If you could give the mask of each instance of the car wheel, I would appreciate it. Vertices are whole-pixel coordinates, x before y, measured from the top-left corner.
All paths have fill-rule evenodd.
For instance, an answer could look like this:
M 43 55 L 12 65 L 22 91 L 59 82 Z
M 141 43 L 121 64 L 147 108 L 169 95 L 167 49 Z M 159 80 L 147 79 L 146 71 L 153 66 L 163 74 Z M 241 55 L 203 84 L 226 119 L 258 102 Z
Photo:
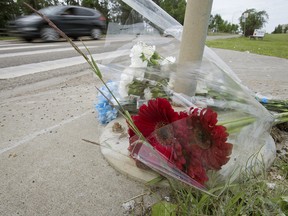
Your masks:
M 59 38 L 59 34 L 52 28 L 48 27 L 44 27 L 41 31 L 41 39 L 47 42 L 53 41 L 57 41 Z
M 34 39 L 30 38 L 24 37 L 23 39 L 27 42 L 30 42 Z
M 95 40 L 101 39 L 100 38 L 102 33 L 100 29 L 96 28 L 92 29 L 91 33 L 91 37 Z

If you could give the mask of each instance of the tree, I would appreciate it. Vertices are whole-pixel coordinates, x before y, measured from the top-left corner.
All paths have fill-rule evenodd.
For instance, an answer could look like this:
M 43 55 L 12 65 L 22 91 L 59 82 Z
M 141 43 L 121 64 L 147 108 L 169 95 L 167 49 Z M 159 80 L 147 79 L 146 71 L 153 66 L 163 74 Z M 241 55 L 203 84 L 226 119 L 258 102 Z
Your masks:
M 109 5 L 110 10 L 109 15 L 110 13 L 109 19 L 110 21 L 122 24 L 130 24 L 138 22 L 143 20 L 142 16 L 121 0 L 109 0 Z
M 20 11 L 22 15 L 32 14 L 31 13 L 33 12 L 28 7 L 23 4 L 24 2 L 28 4 L 34 8 L 34 9 L 38 10 L 46 7 L 55 5 L 59 4 L 59 0 L 17 0 L 17 3 Z
M 184 23 L 184 19 L 186 6 L 186 0 L 159 0 L 154 2 L 156 3 L 158 2 L 160 7 L 163 9 L 170 15 L 180 23 L 182 24 Z
M 275 26 L 274 32 L 273 30 L 272 34 L 282 33 L 282 25 L 279 24 L 276 28 Z
M 82 0 L 81 6 L 91 8 L 96 9 L 102 13 L 108 20 L 107 21 L 111 19 L 109 19 L 110 17 L 110 10 L 108 6 L 109 6 L 109 2 L 111 2 L 111 0 Z
M 64 3 L 67 5 L 80 5 L 80 0 L 64 0 Z
M 108 21 L 124 24 L 135 23 L 143 20 L 142 16 L 121 0 L 81 0 L 81 5 L 90 8 L 94 8 L 98 10 L 106 17 Z M 165 10 L 177 20 L 183 23 L 184 19 L 185 9 L 186 4 L 185 0 L 171 0 L 151 0 L 154 2 Z M 64 0 L 67 1 L 72 1 L 70 0 Z M 173 4 L 173 7 L 170 5 Z
M 261 11 L 257 11 L 254 9 L 249 9 L 244 12 L 243 12 L 241 17 L 239 18 L 241 30 L 243 31 L 246 37 L 250 35 L 253 35 L 254 30 L 257 29 L 261 29 L 267 22 L 269 18 L 269 17 L 266 11 L 265 10 Z M 243 18 L 245 13 L 249 14 L 248 15 L 248 17 L 244 20 Z
M 287 26 L 283 28 L 285 29 L 282 28 L 282 33 L 288 33 L 288 26 L 286 25 Z M 283 27 L 283 26 L 282 25 L 282 27 Z
M 233 33 L 237 32 L 239 27 L 238 25 L 229 23 L 228 21 L 224 21 L 221 16 L 222 15 L 216 14 L 215 16 L 211 15 L 210 17 L 209 26 L 208 28 L 212 30 L 213 32 L 218 31 L 218 32 Z
M 287 25 L 285 26 L 279 24 L 276 28 L 275 26 L 274 32 L 273 30 L 272 34 L 286 33 L 288 30 L 288 26 Z
M 221 32 L 224 27 L 224 21 L 221 16 L 222 15 L 216 14 L 214 17 L 214 26 L 216 30 L 217 31 Z
M 1 7 L 0 14 L 0 28 L 5 28 L 8 22 L 8 21 L 13 20 L 16 16 L 20 15 L 20 12 L 17 4 L 12 0 L 2 0 L 4 1 L 0 1 L 0 9 Z

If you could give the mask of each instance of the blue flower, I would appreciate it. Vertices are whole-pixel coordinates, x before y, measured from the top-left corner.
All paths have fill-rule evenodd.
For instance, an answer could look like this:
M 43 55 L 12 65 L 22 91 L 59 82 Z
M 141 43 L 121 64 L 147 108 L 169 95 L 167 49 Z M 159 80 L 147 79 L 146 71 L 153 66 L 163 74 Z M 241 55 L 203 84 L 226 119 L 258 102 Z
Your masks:
M 106 124 L 113 120 L 113 119 L 117 118 L 118 114 L 118 110 L 110 105 L 107 99 L 111 100 L 109 101 L 113 100 L 112 96 L 108 90 L 105 86 L 104 86 L 100 88 L 100 90 L 102 93 L 101 95 L 100 91 L 97 96 L 97 103 L 95 103 L 95 108 L 98 113 L 98 119 L 101 124 Z M 114 95 L 116 95 L 118 90 L 118 84 L 112 81 L 108 81 L 106 84 L 113 94 Z M 105 97 L 102 95 L 103 93 L 105 96 Z

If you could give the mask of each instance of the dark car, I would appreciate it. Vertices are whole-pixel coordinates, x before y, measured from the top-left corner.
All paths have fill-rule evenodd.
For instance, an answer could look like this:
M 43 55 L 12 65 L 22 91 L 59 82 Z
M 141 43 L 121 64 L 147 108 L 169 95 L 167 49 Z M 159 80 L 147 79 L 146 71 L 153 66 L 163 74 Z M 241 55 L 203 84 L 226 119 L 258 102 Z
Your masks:
M 38 11 L 43 14 L 48 18 L 60 29 L 70 37 L 74 39 L 84 36 L 90 36 L 94 39 L 99 39 L 104 31 L 106 30 L 106 20 L 104 16 L 98 11 L 93 9 L 77 6 L 53 6 L 42 9 Z M 31 41 L 34 39 L 40 38 L 46 41 L 56 41 L 60 37 L 58 33 L 54 29 L 49 26 L 45 20 L 36 14 L 32 14 L 32 15 L 20 17 L 13 21 L 9 23 L 9 30 L 11 35 L 17 36 L 22 38 L 27 41 Z

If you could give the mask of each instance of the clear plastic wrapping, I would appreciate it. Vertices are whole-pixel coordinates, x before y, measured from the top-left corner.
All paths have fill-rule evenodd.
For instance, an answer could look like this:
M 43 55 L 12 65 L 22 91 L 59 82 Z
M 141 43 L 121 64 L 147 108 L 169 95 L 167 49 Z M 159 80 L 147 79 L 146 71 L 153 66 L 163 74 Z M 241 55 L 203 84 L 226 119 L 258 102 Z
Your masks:
M 173 37 L 163 37 L 165 30 L 181 29 L 181 25 L 151 1 L 135 0 L 122 0 L 143 16 L 143 24 L 145 31 L 138 31 L 120 32 L 119 38 L 130 38 L 120 46 L 118 50 L 123 52 L 129 50 L 129 55 L 119 58 L 112 58 L 102 63 L 118 74 L 113 81 L 117 84 L 119 101 L 131 112 L 133 121 L 143 136 L 137 135 L 130 127 L 129 132 L 129 148 L 130 156 L 138 163 L 143 164 L 168 177 L 172 177 L 207 192 L 211 187 L 238 179 L 244 171 L 258 172 L 272 163 L 276 154 L 275 144 L 269 133 L 274 121 L 273 117 L 254 97 L 250 90 L 242 84 L 240 80 L 226 64 L 210 49 L 206 47 L 202 62 L 178 65 L 178 57 L 181 38 L 178 33 Z M 106 37 L 115 37 L 115 23 L 110 29 L 111 34 Z M 126 28 L 132 30 L 141 24 L 130 23 Z M 174 90 L 181 88 L 185 91 Z

